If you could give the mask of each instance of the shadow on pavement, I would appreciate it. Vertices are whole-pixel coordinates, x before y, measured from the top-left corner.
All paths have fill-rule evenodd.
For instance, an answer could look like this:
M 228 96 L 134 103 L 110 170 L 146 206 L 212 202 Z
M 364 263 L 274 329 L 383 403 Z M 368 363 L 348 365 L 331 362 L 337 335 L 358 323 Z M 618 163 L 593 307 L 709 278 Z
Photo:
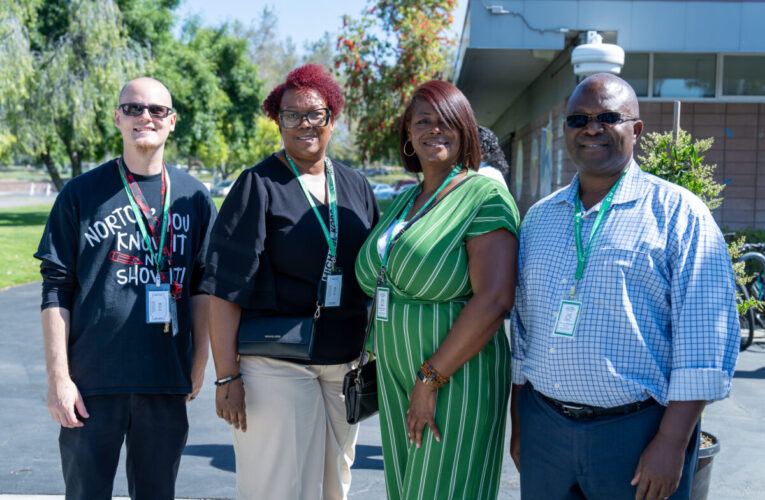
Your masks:
M 210 444 L 206 445 L 187 445 L 184 450 L 183 455 L 187 455 L 205 457 L 211 458 L 210 465 L 218 469 L 230 472 L 235 472 L 235 459 L 234 450 L 232 445 Z
M 383 470 L 382 450 L 381 446 L 361 445 L 356 445 L 356 457 L 353 464 L 352 469 Z
M 218 469 L 229 472 L 235 472 L 235 459 L 234 450 L 232 445 L 211 444 L 205 445 L 187 445 L 184 450 L 183 455 L 206 457 L 211 458 L 210 465 Z M 351 469 L 383 470 L 382 450 L 381 446 L 356 445 L 356 458 Z
M 734 374 L 734 378 L 741 379 L 739 378 L 754 379 L 765 379 L 765 367 L 761 367 L 755 370 L 745 371 L 747 370 L 736 370 Z

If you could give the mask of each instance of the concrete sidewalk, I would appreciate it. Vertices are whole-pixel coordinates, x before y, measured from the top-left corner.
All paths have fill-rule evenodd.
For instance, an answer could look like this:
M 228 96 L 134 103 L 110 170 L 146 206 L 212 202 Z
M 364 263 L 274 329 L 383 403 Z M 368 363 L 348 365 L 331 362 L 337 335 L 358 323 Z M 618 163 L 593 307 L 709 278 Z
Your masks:
M 39 316 L 40 284 L 29 284 L 0 291 L 0 403 L 3 409 L 0 413 L 0 500 L 59 500 L 63 491 L 57 442 L 58 428 L 49 417 L 45 403 L 47 387 Z M 734 500 L 763 498 L 765 479 L 762 468 L 765 461 L 765 336 L 760 331 L 754 345 L 740 356 L 731 398 L 709 406 L 705 413 L 702 428 L 721 439 L 721 452 L 714 460 L 710 499 Z M 211 360 L 207 368 L 205 386 L 196 400 L 189 405 L 190 433 L 180 468 L 176 491 L 178 498 L 235 499 L 234 455 L 229 427 L 215 415 L 212 382 L 214 376 Z M 375 416 L 361 424 L 350 499 L 381 500 L 385 498 L 380 439 L 379 420 Z M 519 478 L 506 451 L 499 499 L 520 499 Z M 123 496 L 127 495 L 123 452 L 115 483 L 114 494 Z

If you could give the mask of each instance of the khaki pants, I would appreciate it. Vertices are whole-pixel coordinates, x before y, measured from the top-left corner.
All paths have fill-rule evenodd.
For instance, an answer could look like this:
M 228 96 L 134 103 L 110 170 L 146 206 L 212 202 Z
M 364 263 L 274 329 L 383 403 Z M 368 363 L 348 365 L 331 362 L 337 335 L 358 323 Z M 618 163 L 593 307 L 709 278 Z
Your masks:
M 350 469 L 354 459 L 354 448 L 358 433 L 358 425 L 350 425 L 346 422 L 342 384 L 345 373 L 353 367 L 351 363 L 335 365 L 303 365 L 259 356 L 242 356 L 240 361 L 244 384 L 247 422 L 247 431 L 232 430 L 236 459 L 238 500 L 265 499 L 296 500 L 313 499 L 340 500 L 346 498 L 350 487 L 351 476 Z

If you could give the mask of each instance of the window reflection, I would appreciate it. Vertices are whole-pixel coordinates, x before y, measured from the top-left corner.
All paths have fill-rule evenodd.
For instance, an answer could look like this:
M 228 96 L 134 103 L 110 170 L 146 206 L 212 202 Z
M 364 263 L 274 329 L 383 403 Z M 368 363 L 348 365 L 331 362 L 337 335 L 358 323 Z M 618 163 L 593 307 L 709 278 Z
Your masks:
M 746 96 L 761 96 L 765 95 L 765 56 L 724 56 L 723 71 L 723 95 Z
M 715 78 L 716 58 L 715 54 L 654 54 L 654 72 L 653 97 L 715 97 Z
M 637 96 L 645 98 L 648 94 L 649 54 L 627 53 L 625 56 L 625 64 L 621 71 L 620 76 L 632 86 Z

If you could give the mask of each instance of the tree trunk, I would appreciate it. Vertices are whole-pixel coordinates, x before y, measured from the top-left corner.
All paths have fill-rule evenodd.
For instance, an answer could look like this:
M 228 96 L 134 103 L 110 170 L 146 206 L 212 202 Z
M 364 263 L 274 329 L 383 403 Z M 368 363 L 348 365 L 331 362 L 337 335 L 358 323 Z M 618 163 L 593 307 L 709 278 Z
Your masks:
M 64 182 L 50 154 L 46 151 L 47 152 L 41 154 L 40 158 L 44 164 L 48 172 L 50 178 L 53 183 L 58 191 L 60 192 L 64 186 Z
M 74 178 L 78 176 L 82 173 L 82 157 L 81 152 L 73 148 L 71 144 L 67 141 L 64 141 L 65 143 L 66 150 L 71 162 L 71 178 Z

